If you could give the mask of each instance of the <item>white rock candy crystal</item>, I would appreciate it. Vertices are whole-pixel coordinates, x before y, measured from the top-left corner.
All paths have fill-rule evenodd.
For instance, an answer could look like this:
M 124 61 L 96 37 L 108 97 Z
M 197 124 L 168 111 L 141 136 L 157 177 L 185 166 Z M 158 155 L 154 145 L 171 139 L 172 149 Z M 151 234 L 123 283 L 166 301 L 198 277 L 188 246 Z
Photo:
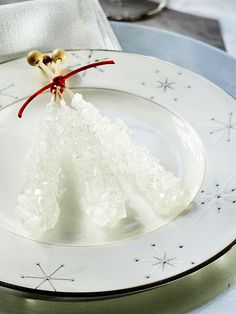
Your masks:
M 151 154 L 147 148 L 142 145 L 133 143 L 132 138 L 126 125 L 120 120 L 113 121 L 109 118 L 101 114 L 92 104 L 85 101 L 80 94 L 77 93 L 72 100 L 72 106 L 78 111 L 81 122 L 81 124 L 88 125 L 90 131 L 95 137 L 98 143 L 98 147 L 105 162 L 108 166 L 111 173 L 116 176 L 123 174 L 128 175 L 134 179 L 139 189 L 146 197 L 154 210 L 163 215 L 174 214 L 185 208 L 189 202 L 189 193 L 184 188 L 180 179 L 174 176 L 173 173 L 166 171 L 159 163 L 159 159 Z
M 159 163 L 159 159 L 151 154 L 143 145 L 133 143 L 132 138 L 126 125 L 120 120 L 114 121 L 100 113 L 92 104 L 87 102 L 77 93 L 73 98 L 71 106 L 65 104 L 60 106 L 50 103 L 40 120 L 37 136 L 27 158 L 28 162 L 26 180 L 23 188 L 18 198 L 18 210 L 22 224 L 27 231 L 33 235 L 40 236 L 47 230 L 53 228 L 57 221 L 59 213 L 59 206 L 57 201 L 61 193 L 59 189 L 59 182 L 61 170 L 60 166 L 61 154 L 63 150 L 72 151 L 71 161 L 74 166 L 77 179 L 77 186 L 80 209 L 91 217 L 99 227 L 108 226 L 113 226 L 126 216 L 126 194 L 119 182 L 119 177 L 123 176 L 135 182 L 138 189 L 156 212 L 162 215 L 175 215 L 187 207 L 189 200 L 189 193 L 184 188 L 180 180 L 171 173 L 165 170 Z
M 41 117 L 36 137 L 33 142 L 31 149 L 26 157 L 27 166 L 26 167 L 26 176 L 24 185 L 18 197 L 18 204 L 17 209 L 22 225 L 28 233 L 37 237 L 42 235 L 47 230 L 54 227 L 57 221 L 60 209 L 57 200 L 60 192 L 58 188 L 60 173 L 61 173 L 60 160 L 61 145 L 58 141 L 60 135 L 56 137 L 58 126 L 58 109 L 54 104 L 49 104 Z
M 78 194 L 80 197 L 80 207 L 93 218 L 96 224 L 100 227 L 108 225 L 112 226 L 117 223 L 120 219 L 126 217 L 126 207 L 125 209 L 126 196 L 120 187 L 117 179 L 110 171 L 102 155 L 95 137 L 93 133 L 90 132 L 87 124 L 82 122 L 78 112 L 66 105 L 63 105 L 61 109 L 61 118 L 60 120 L 64 129 L 64 133 L 66 145 L 71 146 L 69 151 L 73 151 L 72 157 L 72 161 L 75 167 L 77 178 Z

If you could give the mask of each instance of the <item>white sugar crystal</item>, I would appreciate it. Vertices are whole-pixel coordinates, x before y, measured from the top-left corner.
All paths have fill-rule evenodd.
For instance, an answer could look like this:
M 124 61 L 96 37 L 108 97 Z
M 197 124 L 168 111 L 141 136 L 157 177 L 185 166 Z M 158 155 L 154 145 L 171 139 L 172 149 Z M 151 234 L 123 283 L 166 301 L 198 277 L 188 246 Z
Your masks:
M 61 122 L 63 119 L 64 127 L 64 137 L 67 145 L 72 146 L 69 151 L 73 151 L 72 160 L 75 166 L 77 176 L 78 192 L 80 196 L 80 208 L 88 214 L 100 228 L 107 225 L 112 226 L 126 216 L 126 209 L 125 204 L 126 198 L 125 193 L 121 190 L 117 179 L 109 170 L 103 158 L 94 136 L 89 130 L 88 126 L 83 124 L 79 115 L 76 111 L 65 105 L 61 109 Z
M 71 153 L 71 164 L 74 168 L 77 181 L 78 200 L 80 205 L 78 209 L 90 216 L 99 227 L 113 226 L 126 216 L 126 202 L 127 198 L 126 191 L 120 186 L 119 179 L 122 175 L 136 183 L 138 191 L 146 198 L 157 213 L 165 215 L 175 215 L 181 211 L 189 204 L 189 194 L 184 188 L 180 180 L 161 166 L 157 157 L 153 156 L 144 146 L 134 143 L 126 125 L 120 120 L 113 121 L 99 112 L 93 105 L 83 100 L 81 94 L 75 94 L 70 107 L 66 104 L 59 105 L 49 104 L 41 117 L 36 137 L 27 158 L 26 176 L 24 185 L 19 195 L 17 209 L 23 226 L 32 236 L 41 237 L 45 231 L 54 227 L 58 219 L 60 210 L 58 202 L 62 192 L 59 187 L 61 171 L 61 158 L 64 150 Z
M 26 177 L 24 185 L 18 197 L 18 203 L 17 210 L 22 224 L 26 231 L 36 237 L 40 237 L 45 231 L 54 227 L 57 221 L 59 213 L 59 208 L 57 200 L 59 193 L 58 186 L 61 169 L 60 166 L 60 145 L 58 145 L 58 138 L 55 136 L 57 127 L 58 111 L 54 104 L 49 104 L 41 117 L 37 133 L 32 146 L 26 158 L 27 165 L 26 170 Z
M 88 126 L 90 130 L 95 136 L 100 146 L 99 150 L 105 161 L 109 166 L 112 173 L 116 176 L 124 173 L 134 179 L 139 189 L 148 200 L 154 210 L 161 214 L 165 215 L 178 213 L 188 205 L 189 201 L 189 194 L 184 188 L 180 180 L 171 173 L 165 170 L 159 163 L 159 159 L 151 154 L 144 146 L 133 143 L 132 138 L 126 125 L 120 120 L 113 121 L 107 117 L 103 116 L 92 104 L 85 101 L 80 94 L 76 94 L 73 99 L 72 104 L 78 112 L 84 124 Z

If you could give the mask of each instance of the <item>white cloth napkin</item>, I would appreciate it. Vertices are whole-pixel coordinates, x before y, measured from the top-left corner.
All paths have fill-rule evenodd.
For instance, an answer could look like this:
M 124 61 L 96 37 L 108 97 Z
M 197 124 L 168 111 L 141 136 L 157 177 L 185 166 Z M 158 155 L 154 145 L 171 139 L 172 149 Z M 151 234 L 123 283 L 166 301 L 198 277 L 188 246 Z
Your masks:
M 0 4 L 7 3 L 0 6 L 0 41 L 1 45 L 0 52 L 0 62 L 21 56 L 31 50 L 36 49 L 44 51 L 51 51 L 56 48 L 73 49 L 73 48 L 86 49 L 103 49 L 120 50 L 120 46 L 107 20 L 98 0 L 33 0 L 29 1 L 9 3 L 13 1 L 0 1 Z

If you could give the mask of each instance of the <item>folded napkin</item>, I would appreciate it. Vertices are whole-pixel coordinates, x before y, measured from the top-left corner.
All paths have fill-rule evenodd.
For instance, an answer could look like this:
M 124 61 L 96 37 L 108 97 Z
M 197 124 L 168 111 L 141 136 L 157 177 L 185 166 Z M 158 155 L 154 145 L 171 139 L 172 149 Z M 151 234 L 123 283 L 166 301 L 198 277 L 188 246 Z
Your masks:
M 103 49 L 120 50 L 120 46 L 106 18 L 98 0 L 35 0 L 11 3 L 13 1 L 0 1 L 0 4 L 7 3 L 0 6 L 0 40 L 1 44 L 0 55 L 0 62 L 6 61 L 10 59 L 18 57 L 33 49 L 49 51 L 59 47 L 66 49 Z

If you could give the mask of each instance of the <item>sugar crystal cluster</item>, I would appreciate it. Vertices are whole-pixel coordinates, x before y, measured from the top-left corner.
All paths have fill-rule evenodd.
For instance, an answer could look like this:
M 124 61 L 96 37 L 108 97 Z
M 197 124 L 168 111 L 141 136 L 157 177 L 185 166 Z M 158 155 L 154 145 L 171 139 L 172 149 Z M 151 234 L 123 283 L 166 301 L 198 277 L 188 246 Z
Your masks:
M 143 145 L 134 143 L 127 127 L 121 120 L 114 121 L 100 113 L 92 104 L 87 102 L 78 93 L 74 96 L 70 106 L 63 102 L 60 106 L 52 103 L 48 105 L 46 110 L 41 117 L 37 136 L 27 157 L 26 178 L 25 183 L 18 197 L 18 211 L 24 228 L 30 233 L 39 237 L 46 231 L 54 227 L 58 219 L 60 209 L 58 201 L 61 193 L 59 186 L 61 167 L 61 158 L 63 150 L 71 152 L 70 159 L 75 171 L 79 205 L 79 210 L 90 216 L 99 227 L 113 226 L 127 215 L 126 210 L 126 203 L 128 196 L 120 182 L 119 178 L 123 176 L 134 182 L 139 193 L 143 195 L 157 213 L 163 215 L 176 215 L 189 204 L 189 194 L 184 188 L 180 180 L 161 166 L 157 157 L 153 156 Z
M 148 200 L 154 210 L 163 215 L 173 214 L 177 213 L 186 208 L 189 202 L 189 192 L 185 190 L 179 178 L 175 177 L 172 173 L 167 171 L 160 164 L 159 159 L 151 154 L 147 148 L 142 145 L 134 143 L 127 126 L 120 120 L 113 121 L 108 117 L 101 115 L 98 109 L 94 107 L 91 103 L 85 102 L 80 94 L 76 94 L 73 99 L 72 105 L 77 109 L 83 123 L 89 126 L 89 130 L 94 135 L 97 140 L 101 154 L 114 176 L 118 176 L 121 174 L 130 176 L 136 183 L 138 188 Z
M 26 175 L 25 182 L 18 196 L 18 204 L 17 209 L 22 225 L 28 233 L 36 237 L 40 237 L 45 231 L 54 227 L 57 221 L 60 209 L 57 200 L 60 193 L 58 186 L 61 171 L 60 162 L 60 158 L 61 146 L 56 136 L 58 127 L 58 108 L 53 104 L 49 104 L 47 108 L 40 118 L 40 122 L 38 128 L 36 137 L 29 152 L 26 157 Z
M 126 216 L 126 207 L 125 209 L 126 195 L 120 188 L 118 180 L 110 170 L 105 160 L 102 155 L 99 145 L 94 133 L 90 131 L 87 123 L 82 121 L 80 113 L 66 105 L 61 107 L 60 119 L 64 132 L 65 144 L 72 153 L 72 162 L 74 165 L 76 174 L 79 200 L 80 200 L 80 208 L 85 212 L 91 216 L 99 227 L 115 225 L 118 221 Z

